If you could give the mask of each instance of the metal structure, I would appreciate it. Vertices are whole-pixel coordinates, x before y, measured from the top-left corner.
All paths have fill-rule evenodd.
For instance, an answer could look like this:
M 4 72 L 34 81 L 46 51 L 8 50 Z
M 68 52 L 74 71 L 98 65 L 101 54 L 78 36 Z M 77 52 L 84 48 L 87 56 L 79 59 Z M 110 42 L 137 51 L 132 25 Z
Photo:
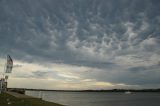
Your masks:
M 7 83 L 8 75 L 5 74 L 7 73 L 11 73 L 12 71 L 13 65 L 13 61 L 10 55 L 7 55 L 7 60 L 4 66 L 4 71 L 2 75 L 2 78 L 0 80 L 0 94 L 4 91 L 8 90 L 7 89 Z

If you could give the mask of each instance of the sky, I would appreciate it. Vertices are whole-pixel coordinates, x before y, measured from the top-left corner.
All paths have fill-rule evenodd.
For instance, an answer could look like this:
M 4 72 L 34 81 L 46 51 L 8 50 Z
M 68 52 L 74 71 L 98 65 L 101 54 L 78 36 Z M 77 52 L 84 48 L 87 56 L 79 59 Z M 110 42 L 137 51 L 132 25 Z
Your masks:
M 160 88 L 160 10 L 160 0 L 0 0 L 0 73 L 3 74 L 7 53 L 12 57 L 14 64 L 12 72 L 9 76 L 8 83 L 8 87 L 19 88 L 47 89 L 60 90 L 73 90 L 96 89 L 126 89 L 131 88 L 135 89 L 148 88 Z

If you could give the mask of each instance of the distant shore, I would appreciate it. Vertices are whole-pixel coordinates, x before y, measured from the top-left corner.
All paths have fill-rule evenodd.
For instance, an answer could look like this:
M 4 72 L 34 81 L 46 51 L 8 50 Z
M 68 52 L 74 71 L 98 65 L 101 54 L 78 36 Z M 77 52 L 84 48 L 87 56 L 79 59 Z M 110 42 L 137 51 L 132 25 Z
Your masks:
M 26 90 L 35 91 L 50 91 L 65 92 L 124 92 L 128 91 L 133 92 L 160 92 L 160 88 L 156 89 L 118 89 L 104 90 L 56 90 L 42 89 L 34 89 L 20 88 L 8 88 L 9 92 L 10 91 L 16 92 L 24 94 Z

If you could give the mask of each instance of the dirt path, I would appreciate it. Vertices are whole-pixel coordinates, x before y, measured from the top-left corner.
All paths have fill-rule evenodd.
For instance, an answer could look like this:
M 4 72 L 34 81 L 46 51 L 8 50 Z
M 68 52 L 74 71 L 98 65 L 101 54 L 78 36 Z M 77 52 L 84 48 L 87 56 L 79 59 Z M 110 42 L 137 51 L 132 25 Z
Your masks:
M 29 96 L 22 94 L 21 94 L 14 92 L 5 92 L 8 94 L 13 96 L 17 98 L 35 98 L 33 97 Z

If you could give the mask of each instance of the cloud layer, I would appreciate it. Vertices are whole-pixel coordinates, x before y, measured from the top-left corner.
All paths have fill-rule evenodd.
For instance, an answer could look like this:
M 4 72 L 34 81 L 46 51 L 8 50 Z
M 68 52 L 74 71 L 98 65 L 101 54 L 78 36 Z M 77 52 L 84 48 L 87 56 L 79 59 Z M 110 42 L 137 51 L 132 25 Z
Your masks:
M 46 89 L 97 89 L 124 88 L 132 87 L 137 88 L 143 88 L 147 87 L 149 88 L 160 87 L 160 37 L 159 33 L 160 27 L 160 2 L 157 0 L 123 0 L 119 1 L 113 0 L 60 0 L 19 0 L 11 1 L 1 0 L 0 3 L 0 51 L 0 60 L 1 70 L 3 70 L 3 66 L 5 62 L 4 58 L 6 54 L 10 54 L 14 60 L 14 68 L 9 81 L 9 87 L 20 87 L 43 88 L 42 84 L 33 85 L 32 83 L 29 83 L 28 78 L 35 82 L 41 82 L 46 85 Z M 53 83 L 53 87 L 49 85 Z M 84 87 L 80 86 L 84 83 Z

